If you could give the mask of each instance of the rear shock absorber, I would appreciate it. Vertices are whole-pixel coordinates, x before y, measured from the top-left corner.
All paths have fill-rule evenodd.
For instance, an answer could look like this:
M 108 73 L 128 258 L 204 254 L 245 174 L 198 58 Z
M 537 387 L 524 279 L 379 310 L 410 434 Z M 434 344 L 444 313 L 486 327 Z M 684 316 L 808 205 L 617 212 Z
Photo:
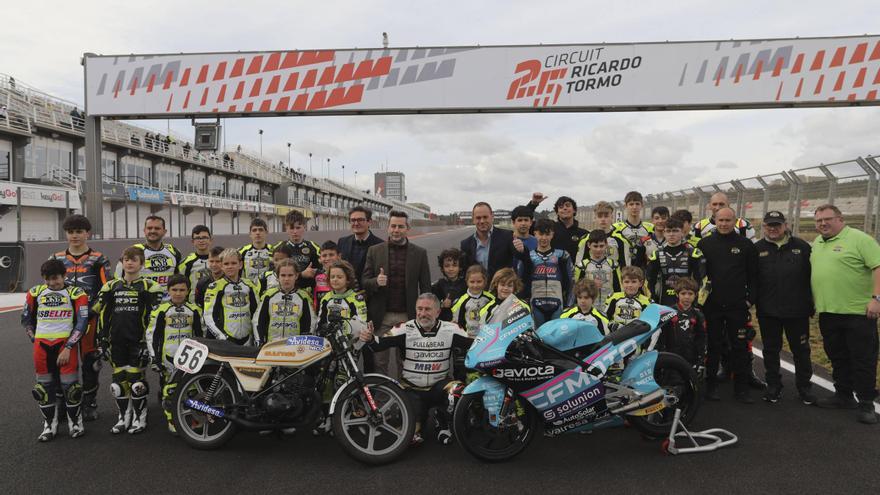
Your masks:
M 204 402 L 210 405 L 210 402 L 219 385 L 222 373 L 228 363 L 222 362 L 216 373 L 213 378 L 204 398 Z

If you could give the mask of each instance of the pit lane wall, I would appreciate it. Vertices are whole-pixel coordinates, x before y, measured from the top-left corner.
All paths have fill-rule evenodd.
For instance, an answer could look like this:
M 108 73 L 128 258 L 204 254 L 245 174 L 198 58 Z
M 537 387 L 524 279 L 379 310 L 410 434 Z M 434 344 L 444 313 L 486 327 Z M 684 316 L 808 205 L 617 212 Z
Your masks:
M 89 115 L 117 118 L 167 118 L 199 116 L 255 116 L 352 114 L 507 112 L 762 108 L 804 106 L 878 105 L 876 84 L 871 83 L 880 64 L 880 36 L 865 36 L 646 43 L 382 48 L 367 49 L 124 55 L 85 55 L 86 110 Z
M 21 292 L 34 285 L 41 282 L 39 266 L 52 254 L 66 249 L 66 242 L 54 241 L 33 241 L 21 243 L 24 253 L 23 271 L 17 284 L 0 287 L 0 292 Z M 115 239 L 111 240 L 94 240 L 89 243 L 92 248 L 105 254 L 114 266 L 122 251 L 133 244 L 142 241 L 137 239 Z M 346 230 L 334 230 L 330 231 L 308 231 L 305 238 L 319 245 L 328 240 L 336 242 L 339 238 L 351 234 Z M 239 235 L 214 235 L 214 246 L 232 247 L 239 248 L 250 242 L 249 237 L 245 234 Z M 165 242 L 172 244 L 180 250 L 184 257 L 192 251 L 192 243 L 189 237 L 166 238 Z M 460 228 L 459 226 L 413 226 L 410 231 L 410 235 L 414 235 Z M 288 239 L 285 233 L 274 233 L 269 235 L 269 240 L 272 244 Z M 384 239 L 387 235 L 384 231 L 373 229 L 374 234 Z

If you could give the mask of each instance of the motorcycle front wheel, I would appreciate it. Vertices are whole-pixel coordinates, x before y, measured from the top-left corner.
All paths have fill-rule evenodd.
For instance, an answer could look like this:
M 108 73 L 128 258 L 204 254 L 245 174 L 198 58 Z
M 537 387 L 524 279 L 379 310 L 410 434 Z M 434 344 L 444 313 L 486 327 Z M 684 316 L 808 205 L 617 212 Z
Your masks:
M 665 399 L 670 405 L 655 413 L 645 416 L 626 416 L 629 422 L 642 433 L 650 437 L 667 437 L 674 421 L 675 408 L 681 409 L 681 421 L 687 427 L 695 417 L 700 404 L 696 383 L 696 375 L 688 362 L 676 354 L 661 352 L 658 356 L 654 371 L 654 380 L 664 391 Z
M 483 392 L 462 395 L 456 407 L 453 420 L 454 433 L 459 444 L 472 455 L 479 459 L 490 462 L 498 462 L 512 458 L 521 453 L 540 432 L 540 422 L 537 413 L 529 403 L 521 398 L 516 399 L 513 413 L 506 418 L 502 418 L 500 426 L 492 426 L 489 421 L 489 415 L 483 404 Z
M 205 400 L 207 394 L 215 378 L 217 367 L 204 369 L 196 374 L 183 376 L 175 392 L 173 403 L 172 417 L 178 434 L 192 447 L 205 450 L 219 448 L 233 437 L 237 429 L 235 424 L 223 418 L 201 411 L 194 407 L 193 401 L 224 411 L 239 400 L 237 385 L 224 372 L 220 376 L 210 402 Z
M 332 420 L 334 436 L 350 456 L 362 462 L 375 465 L 388 463 L 399 457 L 409 446 L 414 434 L 416 418 L 404 389 L 388 378 L 369 376 L 364 378 L 364 386 L 355 381 L 348 383 L 339 393 L 339 398 L 333 413 Z M 363 386 L 368 388 L 377 409 L 376 414 L 370 414 L 371 408 Z

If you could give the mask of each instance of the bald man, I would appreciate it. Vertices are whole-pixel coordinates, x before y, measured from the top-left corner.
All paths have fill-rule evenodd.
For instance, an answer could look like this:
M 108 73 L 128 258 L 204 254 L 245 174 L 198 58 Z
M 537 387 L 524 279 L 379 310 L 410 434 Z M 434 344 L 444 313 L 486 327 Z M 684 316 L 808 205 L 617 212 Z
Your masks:
M 717 192 L 711 196 L 708 206 L 712 216 L 700 220 L 693 228 L 693 236 L 696 238 L 704 238 L 712 234 L 717 229 L 715 217 L 718 211 L 722 208 L 730 208 L 728 196 L 722 192 Z M 734 230 L 739 234 L 754 242 L 756 235 L 754 229 L 748 220 L 741 218 L 735 218 Z
M 750 324 L 750 309 L 756 301 L 757 271 L 758 262 L 757 251 L 753 243 L 735 231 L 736 214 L 730 207 L 722 207 L 715 214 L 717 231 L 699 242 L 698 247 L 703 253 L 706 263 L 706 275 L 711 285 L 711 291 L 704 305 L 708 334 L 707 378 L 706 399 L 719 400 L 717 389 L 717 374 L 720 358 L 726 349 L 729 353 L 729 365 L 734 377 L 734 396 L 737 401 L 748 404 L 754 403 L 749 393 L 750 369 L 750 341 L 755 336 Z

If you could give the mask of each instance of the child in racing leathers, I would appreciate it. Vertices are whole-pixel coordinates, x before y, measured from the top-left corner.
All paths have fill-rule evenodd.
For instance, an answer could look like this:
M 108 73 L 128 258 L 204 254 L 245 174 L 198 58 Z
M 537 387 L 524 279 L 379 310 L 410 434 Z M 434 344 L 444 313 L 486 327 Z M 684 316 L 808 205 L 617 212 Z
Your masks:
M 150 354 L 151 369 L 159 374 L 160 391 L 159 396 L 167 421 L 168 429 L 172 434 L 176 433 L 172 420 L 171 409 L 167 398 L 172 395 L 177 384 L 169 381 L 174 370 L 173 358 L 182 340 L 191 337 L 199 337 L 203 336 L 201 310 L 195 304 L 188 301 L 188 294 L 190 290 L 190 279 L 183 274 L 175 274 L 168 279 L 168 287 L 169 301 L 162 303 L 151 313 L 150 322 L 146 332 L 147 349 Z
M 240 252 L 232 248 L 228 248 L 220 254 L 224 276 L 220 279 L 210 284 L 206 292 L 203 313 L 207 332 L 217 339 L 230 341 L 240 345 L 249 345 L 253 344 L 252 319 L 256 311 L 258 300 L 257 296 L 258 288 L 248 279 L 241 277 L 241 257 Z
M 607 301 L 607 309 L 606 314 L 610 321 L 622 325 L 626 324 L 640 316 L 642 311 L 650 304 L 650 299 L 641 292 L 644 282 L 644 275 L 640 268 L 633 266 L 626 266 L 621 271 L 621 277 L 623 290 L 611 295 Z
M 536 328 L 541 326 L 544 322 L 558 318 L 564 308 L 572 303 L 571 290 L 573 284 L 574 274 L 573 267 L 568 252 L 562 249 L 552 249 L 551 244 L 554 234 L 554 226 L 552 221 L 546 218 L 538 220 L 535 224 L 534 232 L 538 242 L 536 249 L 528 252 L 524 258 L 525 292 L 529 297 L 529 302 L 533 312 L 534 324 Z
M 465 352 L 474 341 L 456 324 L 439 320 L 440 302 L 431 292 L 419 296 L 416 302 L 416 318 L 396 326 L 369 346 L 374 350 L 383 350 L 395 347 L 405 352 L 401 375 L 403 384 L 415 407 L 417 417 L 416 430 L 412 444 L 422 443 L 422 426 L 427 419 L 430 408 L 436 408 L 435 418 L 437 422 L 435 430 L 437 441 L 443 444 L 450 444 L 452 437 L 449 421 L 457 398 L 460 394 L 463 383 L 448 378 L 450 358 L 453 348 Z M 373 333 L 368 329 L 368 335 Z
M 464 330 L 472 338 L 476 337 L 485 321 L 481 316 L 481 309 L 496 299 L 493 293 L 486 291 L 487 281 L 487 271 L 482 265 L 476 264 L 468 268 L 466 274 L 467 290 L 453 305 L 451 309 L 451 321 Z M 457 380 L 466 381 L 468 373 L 464 365 L 464 353 L 454 353 L 453 360 L 453 375 Z
M 37 439 L 42 442 L 50 441 L 56 436 L 59 417 L 56 402 L 56 383 L 52 372 L 58 372 L 65 402 L 69 434 L 73 439 L 85 434 L 80 406 L 82 401 L 83 392 L 78 380 L 78 343 L 86 331 L 89 320 L 88 295 L 78 287 L 65 285 L 66 266 L 60 260 L 48 260 L 41 265 L 41 274 L 45 282 L 29 289 L 21 318 L 21 322 L 33 344 L 34 365 L 36 373 L 36 384 L 33 390 L 33 396 L 38 402 L 44 420 L 43 429 Z
M 277 288 L 279 284 L 275 267 L 283 260 L 291 258 L 294 252 L 292 247 L 285 243 L 281 243 L 272 251 L 272 269 L 265 272 L 260 276 L 256 284 L 258 289 L 258 297 L 260 297 L 270 289 Z
M 164 289 L 151 279 L 140 276 L 144 261 L 143 249 L 131 247 L 123 251 L 121 262 L 123 276 L 107 282 L 101 289 L 94 309 L 99 315 L 99 325 L 98 336 L 101 349 L 108 353 L 113 370 L 111 391 L 116 400 L 118 411 L 117 423 L 111 428 L 111 433 L 118 434 L 127 431 L 131 434 L 141 433 L 146 427 L 148 386 L 145 375 L 145 368 L 149 363 L 149 352 L 146 347 L 145 333 L 151 311 L 163 299 Z
M 560 318 L 568 318 L 587 321 L 594 324 L 604 336 L 608 331 L 608 318 L 599 310 L 595 307 L 594 303 L 599 295 L 596 285 L 592 280 L 586 278 L 580 280 L 575 284 L 574 291 L 577 303 L 575 306 L 565 309 L 560 316 Z
M 268 290 L 261 297 L 258 308 L 253 318 L 253 325 L 256 345 L 260 346 L 268 342 L 296 335 L 313 333 L 316 324 L 310 292 L 306 289 L 296 289 L 296 282 L 299 273 L 296 262 L 291 259 L 286 259 L 279 262 L 274 268 L 279 281 L 279 286 Z
M 705 317 L 701 311 L 694 306 L 698 290 L 698 283 L 690 277 L 683 277 L 676 280 L 674 289 L 678 297 L 678 301 L 676 307 L 677 315 L 663 327 L 657 349 L 678 354 L 690 363 L 697 373 L 699 380 L 705 379 L 705 363 L 707 348 L 707 330 Z
M 479 311 L 480 319 L 484 324 L 489 323 L 503 319 L 501 315 L 495 315 L 495 310 L 510 297 L 514 298 L 516 304 L 531 312 L 530 306 L 515 295 L 523 290 L 524 284 L 515 273 L 512 268 L 503 268 L 494 273 L 490 286 L 490 293 L 495 297 Z
M 438 258 L 438 262 L 442 271 L 443 276 L 432 284 L 431 288 L 431 292 L 436 295 L 441 302 L 441 312 L 440 319 L 446 321 L 451 321 L 452 317 L 452 308 L 455 303 L 467 290 L 467 283 L 461 269 L 461 265 L 463 258 L 463 254 L 458 248 L 450 248 L 442 251 Z
M 357 336 L 368 327 L 367 307 L 363 293 L 355 290 L 356 278 L 354 268 L 348 261 L 338 261 L 331 263 L 328 272 L 328 280 L 332 291 L 324 295 L 320 303 L 318 316 L 319 326 L 328 326 L 330 314 L 339 314 L 344 322 L 345 331 L 350 331 L 352 336 Z M 324 394 L 324 418 L 321 422 L 313 431 L 314 436 L 332 431 L 331 418 L 328 413 L 330 400 L 338 387 L 344 384 L 346 377 L 338 367 L 336 362 L 327 363 L 331 368 L 327 375 L 333 379 L 332 387 L 325 383 Z
M 598 309 L 603 312 L 606 310 L 606 301 L 613 294 L 621 290 L 619 265 L 614 259 L 608 256 L 607 243 L 614 239 L 606 235 L 602 230 L 596 229 L 589 234 L 585 240 L 587 254 L 581 263 L 575 266 L 575 280 L 591 280 L 596 286 L 600 296 L 594 301 Z

